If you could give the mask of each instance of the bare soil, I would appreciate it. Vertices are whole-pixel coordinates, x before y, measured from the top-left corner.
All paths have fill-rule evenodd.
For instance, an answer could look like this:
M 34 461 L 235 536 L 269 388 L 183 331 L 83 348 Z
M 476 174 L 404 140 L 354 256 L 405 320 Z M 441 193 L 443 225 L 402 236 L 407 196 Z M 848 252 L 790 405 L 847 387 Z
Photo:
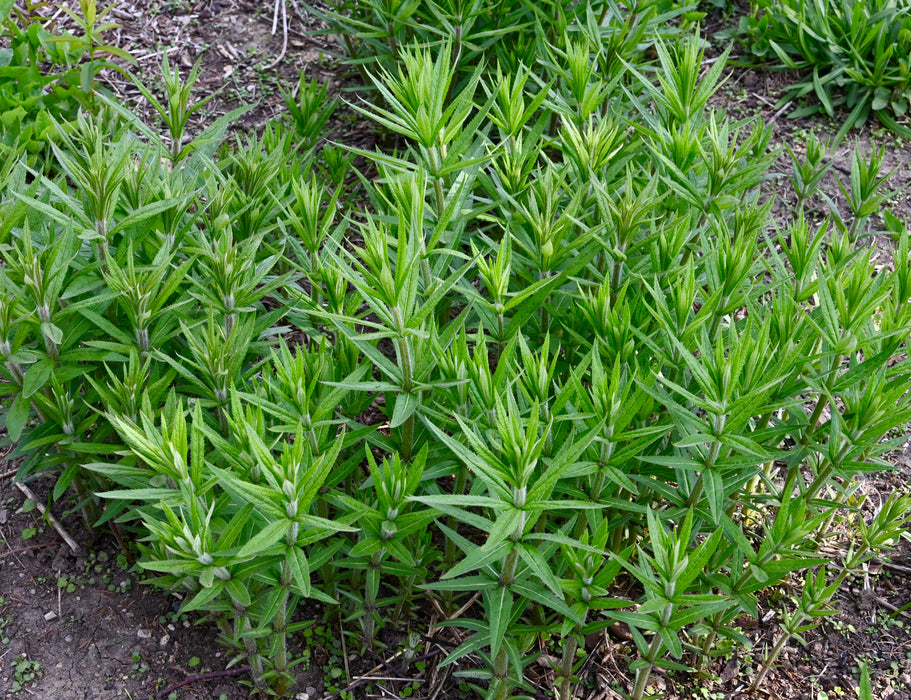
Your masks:
M 11 481 L 16 466 L 6 461 L 0 485 L 0 692 L 5 698 L 31 697 L 52 700 L 176 699 L 235 700 L 250 697 L 240 662 L 235 665 L 214 628 L 177 612 L 177 601 L 140 584 L 141 576 L 125 560 L 115 542 L 87 531 L 79 517 L 55 504 L 51 509 L 80 546 L 75 554 Z M 333 59 L 334 39 L 318 33 L 324 26 L 303 0 L 287 0 L 289 28 L 283 57 L 281 21 L 273 35 L 273 3 L 261 0 L 125 0 L 116 3 L 112 18 L 123 25 L 108 40 L 131 51 L 138 59 L 137 73 L 146 84 L 155 85 L 162 55 L 187 70 L 200 60 L 199 96 L 219 93 L 199 116 L 196 128 L 242 104 L 257 104 L 243 119 L 244 128 L 254 130 L 283 109 L 279 87 L 294 89 L 300 72 L 327 82 L 336 94 L 353 85 L 347 70 Z M 856 697 L 857 660 L 868 659 L 878 700 L 911 700 L 911 615 L 902 609 L 911 599 L 911 544 L 904 540 L 888 560 L 870 567 L 869 575 L 851 582 L 838 596 L 838 614 L 806 637 L 807 644 L 789 646 L 757 696 L 793 700 L 821 700 Z M 456 697 L 455 685 L 436 664 L 454 640 L 441 633 L 426 645 L 427 657 L 421 668 L 397 666 L 393 656 L 361 655 L 346 648 L 336 631 L 301 637 L 298 650 L 310 660 L 300 668 L 296 694 L 300 700 L 329 697 L 348 686 L 353 697 Z M 776 126 L 775 142 L 801 152 L 806 131 L 834 134 L 840 124 L 823 118 L 792 121 L 776 105 L 786 76 L 734 68 L 712 104 L 736 117 L 757 117 Z M 765 607 L 757 624 L 743 630 L 755 643 L 754 649 L 720 659 L 701 677 L 656 674 L 653 687 L 673 700 L 741 698 L 778 627 L 775 614 Z M 887 170 L 894 170 L 889 187 L 898 191 L 890 205 L 900 219 L 911 221 L 911 204 L 903 192 L 911 181 L 911 159 L 908 144 L 872 123 L 850 137 L 831 154 L 835 166 L 823 187 L 836 204 L 844 202 L 837 180 L 846 181 L 854 146 L 866 153 L 885 145 Z M 586 682 L 578 696 L 595 700 L 619 699 L 618 686 L 628 688 L 627 661 L 633 645 L 619 633 L 587 639 L 588 660 L 581 674 Z M 860 486 L 874 506 L 896 491 L 907 491 L 911 477 L 911 450 L 908 443 L 892 457 L 896 471 L 870 476 Z M 368 127 L 344 116 L 333 125 L 337 139 L 366 146 L 373 138 Z M 151 121 L 153 116 L 131 83 L 113 73 L 105 78 L 115 93 Z M 538 698 L 550 697 L 548 649 L 542 646 L 540 661 L 529 668 L 529 677 L 539 678 Z M 777 196 L 776 212 L 784 219 L 792 203 L 774 178 L 768 192 Z M 785 153 L 777 167 L 783 178 L 791 169 Z M 29 484 L 44 499 L 48 483 Z M 358 681 L 365 675 L 387 681 Z

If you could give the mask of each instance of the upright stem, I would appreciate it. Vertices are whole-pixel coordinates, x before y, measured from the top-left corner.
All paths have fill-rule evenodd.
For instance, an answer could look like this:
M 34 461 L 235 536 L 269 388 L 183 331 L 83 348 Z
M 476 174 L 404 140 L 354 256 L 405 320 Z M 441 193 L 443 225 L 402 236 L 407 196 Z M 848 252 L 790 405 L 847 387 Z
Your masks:
M 273 624 L 273 632 L 277 642 L 277 648 L 275 652 L 274 669 L 276 673 L 274 688 L 280 697 L 284 696 L 288 690 L 290 678 L 288 671 L 287 632 L 287 604 L 290 593 L 292 577 L 290 564 L 286 558 L 282 563 L 280 585 L 283 590 Z
M 352 41 L 349 33 L 343 31 L 342 36 L 346 50 L 351 58 L 357 57 L 358 53 Z M 370 85 L 371 82 L 362 62 L 357 62 L 356 67 L 365 86 L 366 85 Z
M 505 700 L 508 696 L 508 685 L 506 681 L 509 674 L 509 660 L 504 646 L 502 644 L 494 659 L 493 667 L 495 683 L 497 687 L 496 700 Z M 514 582 L 519 556 L 518 547 L 514 546 L 507 555 L 499 581 L 499 585 L 508 589 Z
M 106 240 L 102 238 L 97 243 L 97 253 L 98 259 L 101 264 L 103 270 L 108 270 L 108 246 Z
M 828 399 L 825 394 L 820 394 L 815 405 L 809 421 L 807 431 L 804 437 L 804 445 L 808 441 L 810 436 L 813 433 L 824 409 L 827 405 Z
M 623 261 L 619 259 L 615 260 L 613 265 L 610 284 L 611 296 L 610 300 L 612 309 L 615 304 L 620 285 L 621 273 L 622 273 Z
M 331 561 L 327 561 L 320 569 L 320 575 L 322 579 L 324 593 L 333 598 L 336 598 L 335 566 L 333 567 Z M 328 520 L 330 515 L 328 503 L 324 497 L 319 497 L 316 502 L 317 515 L 322 518 Z M 333 610 L 337 612 L 338 606 L 333 606 Z
M 515 574 L 518 562 L 519 554 L 518 547 L 513 547 L 507 555 L 499 581 L 501 586 L 508 587 L 514 583 L 515 579 Z
M 573 700 L 572 685 L 573 668 L 578 647 L 578 643 L 576 635 L 571 633 L 564 646 L 560 673 L 561 677 L 559 695 L 559 700 Z M 582 617 L 584 623 L 587 616 L 587 611 Z
M 720 441 L 716 440 L 711 443 L 708 455 L 705 462 L 703 472 L 713 469 L 719 458 L 722 445 Z M 700 473 L 687 502 L 688 507 L 695 507 L 702 495 L 704 488 L 704 484 L 703 473 Z M 726 423 L 726 415 L 722 413 L 715 414 L 713 426 L 716 435 L 720 435 L 724 430 Z
M 545 299 L 541 305 L 541 333 L 545 334 L 550 327 L 549 313 L 547 309 L 547 303 L 548 299 Z M 546 279 L 552 276 L 551 271 L 541 272 L 541 279 Z
M 497 316 L 497 324 L 498 328 L 497 335 L 497 340 L 498 354 L 502 354 L 503 345 L 505 341 L 505 317 L 504 313 L 498 311 Z M 503 305 L 498 303 L 498 308 L 503 308 Z
M 789 633 L 783 631 L 780 635 L 775 645 L 769 653 L 764 661 L 762 666 L 756 677 L 748 690 L 748 694 L 752 694 L 758 689 L 775 660 L 776 660 L 782 649 L 790 637 Z
M 73 479 L 72 484 L 77 495 L 78 500 L 81 505 L 81 511 L 85 525 L 90 532 L 94 530 L 93 526 L 100 516 L 94 494 L 89 492 L 81 476 L 78 473 Z M 63 452 L 58 443 L 57 448 L 58 452 Z
M 660 634 L 656 631 L 650 644 L 648 653 L 645 659 L 647 665 L 637 671 L 635 687 L 631 696 L 631 700 L 641 700 L 645 692 L 650 675 L 654 665 L 662 649 L 663 644 Z
M 709 331 L 709 338 L 714 341 L 715 338 L 720 326 L 721 321 L 725 314 L 723 314 L 716 312 L 713 317 L 711 325 Z M 723 308 L 727 303 L 726 297 L 719 306 L 719 307 Z
M 457 471 L 452 491 L 452 495 L 462 495 L 466 487 L 467 476 L 465 468 L 461 467 Z M 451 568 L 455 565 L 456 549 L 455 543 L 451 539 L 447 539 L 445 550 L 445 564 L 447 569 Z M 447 520 L 447 527 L 456 533 L 458 527 L 458 523 L 452 515 Z
M 247 609 L 236 600 L 233 600 L 234 608 L 234 639 L 243 639 L 243 645 L 250 665 L 255 687 L 262 692 L 266 687 L 263 677 L 264 673 L 262 657 L 259 652 L 257 640 L 245 634 L 252 629 L 248 614 Z
M 140 328 L 136 330 L 137 346 L 141 355 L 144 356 L 150 351 L 150 340 L 149 333 L 147 328 Z
M 398 47 L 396 39 L 394 33 L 395 28 L 393 22 L 387 22 L 386 29 L 389 36 L 388 37 L 390 50 L 393 58 L 398 58 Z
M 434 180 L 434 184 L 436 200 L 437 216 L 438 221 L 443 215 L 445 204 L 445 197 L 442 182 L 442 178 L 436 177 Z
M 843 358 L 839 353 L 834 358 L 829 377 L 826 382 L 827 392 L 822 392 L 818 397 L 813 412 L 810 417 L 807 430 L 800 442 L 805 445 L 808 444 L 810 438 L 815 431 L 818 423 L 824 410 L 828 403 L 828 395 L 834 386 L 836 378 L 835 373 L 840 365 Z
M 414 388 L 413 378 L 414 374 L 413 358 L 409 338 L 403 335 L 396 339 L 397 354 L 402 375 L 402 393 L 411 394 Z M 401 457 L 406 461 L 410 461 L 412 457 L 415 420 L 415 414 L 413 410 L 403 424 L 401 445 L 400 449 Z M 400 318 L 400 312 L 396 306 L 396 316 Z M 398 324 L 403 331 L 404 322 Z
M 496 700 L 507 700 L 508 696 L 508 685 L 505 680 L 508 678 L 508 656 L 504 647 L 501 646 L 494 660 L 493 666 L 494 676 L 494 682 L 497 686 Z
M 379 587 L 379 579 L 384 550 L 380 549 L 371 556 L 365 578 L 364 598 L 362 624 L 364 636 L 370 649 L 374 648 L 376 599 L 376 592 Z
M 766 657 L 756 677 L 747 692 L 751 694 L 755 692 L 788 641 L 799 633 L 800 628 L 807 620 L 814 619 L 813 610 L 809 614 L 803 609 L 799 609 L 788 619 L 777 641 Z M 816 611 L 820 610 L 830 602 L 835 591 L 839 590 L 849 573 L 857 567 L 867 553 L 868 549 L 864 547 L 858 549 L 852 558 L 844 563 L 841 571 L 830 586 L 832 592 L 827 598 L 819 600 L 813 604 Z

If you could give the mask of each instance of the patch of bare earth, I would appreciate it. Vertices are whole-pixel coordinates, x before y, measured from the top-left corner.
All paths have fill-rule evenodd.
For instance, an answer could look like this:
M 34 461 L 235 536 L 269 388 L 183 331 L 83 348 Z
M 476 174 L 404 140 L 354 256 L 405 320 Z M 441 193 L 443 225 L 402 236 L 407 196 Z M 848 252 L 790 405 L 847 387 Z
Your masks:
M 62 526 L 80 544 L 75 553 L 43 518 L 39 510 L 25 505 L 26 500 L 7 476 L 0 485 L 0 665 L 0 692 L 4 698 L 40 698 L 50 700 L 110 700 L 168 697 L 168 688 L 187 681 L 178 697 L 187 698 L 239 700 L 249 696 L 236 671 L 227 668 L 228 651 L 217 644 L 213 630 L 197 626 L 174 610 L 175 601 L 139 584 L 142 575 L 132 571 L 115 544 L 106 538 L 94 540 L 76 516 L 62 516 Z M 41 482 L 32 486 L 44 497 Z

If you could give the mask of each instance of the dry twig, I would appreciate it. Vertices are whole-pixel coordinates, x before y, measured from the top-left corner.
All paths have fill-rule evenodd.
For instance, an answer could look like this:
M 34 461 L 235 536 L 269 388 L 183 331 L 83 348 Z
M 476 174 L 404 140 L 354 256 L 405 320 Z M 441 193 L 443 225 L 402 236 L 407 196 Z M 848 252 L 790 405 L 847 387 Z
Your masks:
M 272 32 L 273 36 L 276 33 L 279 15 L 281 13 L 282 18 L 283 40 L 281 52 L 275 60 L 267 66 L 267 69 L 271 69 L 278 65 L 286 55 L 288 43 L 288 29 L 287 6 L 287 0 L 275 0 Z
M 39 544 L 22 547 L 10 550 L 4 553 L 0 554 L 0 559 L 4 559 L 8 556 L 15 556 L 15 554 L 20 553 L 27 551 L 44 548 L 52 545 L 54 543 L 42 543 L 44 544 Z
M 243 667 L 235 669 L 201 674 L 188 675 L 184 680 L 171 685 L 153 694 L 148 696 L 148 700 L 155 700 L 158 698 L 165 697 L 174 691 L 184 686 L 195 682 L 234 676 L 241 675 L 250 671 L 250 667 Z
M 23 484 L 17 482 L 15 486 L 28 498 L 34 502 L 36 506 L 42 514 L 51 524 L 74 553 L 77 554 L 82 550 L 76 542 L 66 531 L 60 523 L 47 509 L 40 501 L 31 489 Z

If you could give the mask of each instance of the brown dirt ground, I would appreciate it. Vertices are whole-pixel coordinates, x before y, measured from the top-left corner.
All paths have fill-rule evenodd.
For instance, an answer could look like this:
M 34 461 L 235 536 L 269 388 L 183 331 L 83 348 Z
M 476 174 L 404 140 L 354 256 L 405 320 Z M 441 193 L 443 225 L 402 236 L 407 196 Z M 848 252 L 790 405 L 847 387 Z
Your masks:
M 77 516 L 63 512 L 59 503 L 52 509 L 82 548 L 75 555 L 13 484 L 8 470 L 0 478 L 0 689 L 6 699 L 31 697 L 52 700 L 98 700 L 162 698 L 239 700 L 250 696 L 241 676 L 227 668 L 230 658 L 213 629 L 175 613 L 174 600 L 142 586 L 114 542 L 88 533 Z M 281 28 L 272 35 L 272 2 L 248 0 L 124 0 L 116 3 L 112 18 L 124 25 L 109 40 L 133 52 L 139 60 L 137 71 L 147 84 L 153 84 L 162 52 L 167 51 L 171 61 L 187 69 L 202 56 L 198 95 L 222 90 L 199 117 L 196 127 L 241 104 L 258 104 L 244 119 L 245 128 L 255 129 L 283 108 L 278 86 L 293 88 L 301 71 L 328 83 L 336 94 L 353 84 L 333 57 L 333 39 L 313 32 L 324 27 L 302 0 L 288 0 L 289 29 L 286 56 L 270 67 L 282 50 Z M 838 595 L 839 614 L 807 637 L 807 646 L 789 645 L 758 697 L 815 700 L 856 697 L 857 659 L 868 659 L 878 700 L 911 700 L 911 614 L 898 610 L 911 601 L 911 543 L 904 541 L 887 561 L 871 568 L 870 575 L 852 582 Z M 297 690 L 299 700 L 327 697 L 325 677 L 342 689 L 361 674 L 406 675 L 419 684 L 411 697 L 425 697 L 442 686 L 437 698 L 455 697 L 452 685 L 439 686 L 443 675 L 433 667 L 445 645 L 428 645 L 429 663 L 421 672 L 382 665 L 383 658 L 346 653 L 337 635 L 328 635 L 300 647 L 311 655 L 310 667 L 300 669 Z M 835 134 L 838 124 L 826 119 L 789 120 L 774 108 L 785 77 L 733 68 L 726 85 L 712 103 L 736 116 L 756 116 L 776 124 L 775 142 L 800 150 L 804 131 Z M 702 680 L 656 674 L 653 685 L 673 700 L 740 698 L 765 648 L 778 630 L 774 614 L 765 609 L 757 626 L 743 631 L 755 641 L 755 650 L 717 661 Z M 854 144 L 865 152 L 885 144 L 887 169 L 894 170 L 890 188 L 901 191 L 890 204 L 901 219 L 911 221 L 911 204 L 903 192 L 911 181 L 909 145 L 873 124 L 854 134 L 832 154 L 835 166 L 824 187 L 837 203 L 842 199 L 835 178 L 845 178 Z M 630 642 L 608 636 L 589 639 L 589 655 L 583 674 L 589 682 L 579 697 L 603 700 L 621 697 L 614 688 L 628 683 L 624 658 L 631 653 Z M 896 471 L 867 477 L 860 487 L 874 505 L 893 491 L 907 491 L 911 477 L 911 447 L 893 455 Z M 365 126 L 344 117 L 334 123 L 335 139 L 369 146 L 372 136 Z M 409 684 L 391 681 L 361 686 L 353 691 L 356 697 L 404 697 Z M 149 112 L 133 86 L 115 74 L 106 76 L 111 90 L 146 116 Z M 540 676 L 539 697 L 551 697 L 546 659 L 529 669 L 529 677 Z M 39 672 L 14 692 L 14 682 L 37 667 Z M 40 481 L 30 485 L 43 499 L 49 485 Z M 776 211 L 785 216 L 789 202 L 782 196 Z M 786 155 L 779 162 L 782 174 L 791 169 Z M 781 192 L 772 181 L 769 192 Z

